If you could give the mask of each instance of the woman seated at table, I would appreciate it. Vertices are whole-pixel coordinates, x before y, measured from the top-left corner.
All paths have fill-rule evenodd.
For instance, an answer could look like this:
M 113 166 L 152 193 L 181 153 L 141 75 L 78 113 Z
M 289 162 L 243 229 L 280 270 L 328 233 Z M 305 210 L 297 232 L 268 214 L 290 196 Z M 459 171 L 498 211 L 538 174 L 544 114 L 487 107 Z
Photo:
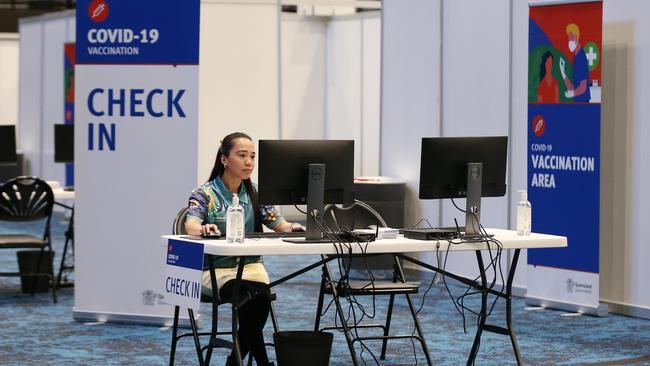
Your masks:
M 255 147 L 251 138 L 243 133 L 231 133 L 222 140 L 209 180 L 194 190 L 189 199 L 189 210 L 185 226 L 187 233 L 191 235 L 199 235 L 212 232 L 216 227 L 221 233 L 226 234 L 226 210 L 232 203 L 233 193 L 237 194 L 245 213 L 245 232 L 262 232 L 262 224 L 277 232 L 304 231 L 304 227 L 300 224 L 287 222 L 279 213 L 274 206 L 259 205 L 256 190 L 251 181 L 250 177 L 255 165 Z M 238 336 L 243 358 L 250 351 L 258 365 L 271 365 L 265 349 L 262 331 L 265 325 L 270 309 L 270 299 L 269 278 L 260 256 L 241 257 L 245 264 L 243 272 L 240 293 L 249 293 L 254 296 L 239 310 L 238 321 L 240 326 Z M 237 271 L 236 257 L 212 256 L 220 296 L 225 299 L 231 298 Z M 203 291 L 211 295 L 212 290 L 208 264 L 204 264 L 203 278 Z M 234 350 L 229 357 L 226 365 L 236 365 Z

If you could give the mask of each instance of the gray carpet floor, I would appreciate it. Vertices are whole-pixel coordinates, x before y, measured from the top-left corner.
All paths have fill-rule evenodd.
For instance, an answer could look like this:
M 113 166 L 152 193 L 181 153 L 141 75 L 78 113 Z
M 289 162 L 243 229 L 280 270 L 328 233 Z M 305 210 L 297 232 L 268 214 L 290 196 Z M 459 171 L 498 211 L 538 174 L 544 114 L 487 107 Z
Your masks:
M 128 324 L 75 322 L 72 318 L 74 287 L 59 290 L 59 303 L 53 304 L 50 293 L 21 294 L 19 278 L 0 277 L 0 365 L 164 365 L 168 362 L 171 333 L 170 328 Z M 601 318 L 568 314 L 560 311 L 528 309 L 522 299 L 515 299 L 513 307 L 515 328 L 524 362 L 531 365 L 650 365 L 650 321 L 613 314 Z M 463 322 L 443 284 L 434 284 L 423 301 L 423 295 L 430 283 L 426 277 L 422 282 L 420 294 L 414 297 L 415 304 L 422 307 L 419 316 L 434 365 L 465 365 L 476 329 L 476 316 L 466 312 L 467 333 L 463 329 Z M 315 270 L 276 288 L 278 300 L 274 303 L 282 330 L 308 330 L 313 326 L 321 271 Z M 506 365 L 516 364 L 509 339 L 505 336 L 487 333 L 483 336 L 476 365 Z M 387 358 L 379 363 L 383 365 L 404 365 L 425 364 L 424 356 L 419 346 L 407 340 L 389 342 Z M 265 258 L 266 266 L 271 276 L 277 278 L 292 269 L 308 264 L 319 258 L 282 256 Z M 394 308 L 392 333 L 413 333 L 413 325 L 405 300 L 398 299 Z M 335 333 L 330 365 L 350 365 L 351 361 L 343 335 Z M 63 243 L 63 234 L 67 224 L 63 215 L 57 213 L 53 220 L 53 237 L 56 254 L 54 263 L 57 270 Z M 180 341 L 176 360 L 178 365 L 197 364 L 190 338 Z M 367 313 L 376 312 L 375 321 L 383 322 L 387 302 L 385 298 L 377 297 L 374 306 L 369 298 L 361 300 Z M 0 254 L 0 272 L 17 269 L 15 250 L 2 250 Z M 373 355 L 379 356 L 380 342 L 366 342 L 367 350 L 358 352 L 365 363 L 374 365 Z M 505 324 L 503 302 L 496 304 L 490 323 Z M 0 234 L 31 229 L 21 224 L 0 223 Z M 465 286 L 449 281 L 451 293 L 456 297 L 464 293 Z M 226 350 L 218 350 L 211 364 L 220 365 L 225 363 Z M 467 306 L 478 311 L 480 298 L 474 295 L 466 300 Z M 210 322 L 209 306 L 205 303 L 202 307 L 204 329 Z M 273 340 L 270 320 L 265 331 L 267 341 Z M 220 317 L 221 324 L 229 324 L 229 314 Z M 330 309 L 325 319 L 333 321 L 334 312 Z M 269 348 L 270 358 L 275 358 L 274 350 Z

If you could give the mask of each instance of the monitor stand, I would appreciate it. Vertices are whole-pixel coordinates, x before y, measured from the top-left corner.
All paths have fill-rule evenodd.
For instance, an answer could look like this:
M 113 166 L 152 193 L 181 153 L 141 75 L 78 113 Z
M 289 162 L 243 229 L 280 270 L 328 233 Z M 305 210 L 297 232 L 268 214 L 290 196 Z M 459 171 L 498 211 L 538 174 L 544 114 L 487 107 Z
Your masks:
M 482 177 L 482 163 L 467 163 L 467 170 L 466 218 L 465 233 L 465 237 L 473 238 L 482 237 L 480 225 L 480 216 Z
M 330 243 L 331 241 L 326 238 L 323 238 L 322 233 L 315 219 L 322 219 L 322 212 L 324 204 L 325 174 L 326 168 L 325 164 L 309 164 L 308 169 L 308 175 L 307 210 L 306 233 L 305 238 L 297 238 L 283 239 L 283 241 L 293 243 Z

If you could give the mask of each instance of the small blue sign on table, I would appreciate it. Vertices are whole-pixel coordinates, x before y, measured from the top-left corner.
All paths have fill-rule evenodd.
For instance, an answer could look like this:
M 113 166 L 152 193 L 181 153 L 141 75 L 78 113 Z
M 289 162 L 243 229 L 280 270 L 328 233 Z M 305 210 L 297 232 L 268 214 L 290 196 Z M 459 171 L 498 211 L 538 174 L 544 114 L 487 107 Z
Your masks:
M 166 263 L 163 292 L 166 302 L 177 305 L 198 310 L 200 305 L 201 285 L 201 281 L 203 265 L 204 245 L 197 243 L 186 242 L 173 239 L 169 239 L 167 248 Z

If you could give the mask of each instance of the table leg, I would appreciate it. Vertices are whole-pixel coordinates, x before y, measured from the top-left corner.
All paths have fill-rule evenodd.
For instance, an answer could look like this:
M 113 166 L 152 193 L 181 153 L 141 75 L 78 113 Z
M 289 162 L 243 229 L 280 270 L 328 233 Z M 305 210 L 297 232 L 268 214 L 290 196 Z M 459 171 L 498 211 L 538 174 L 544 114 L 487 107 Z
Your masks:
M 235 356 L 237 361 L 237 365 L 243 366 L 243 358 L 241 354 L 241 347 L 238 338 L 237 334 L 238 328 L 238 310 L 240 301 L 239 300 L 240 285 L 244 267 L 244 262 L 241 258 L 237 258 L 238 266 L 238 270 L 235 282 L 232 293 L 232 331 L 234 350 Z
M 523 365 L 523 361 L 521 357 L 515 334 L 512 323 L 512 284 L 516 269 L 520 253 L 520 249 L 516 249 L 513 258 L 508 276 L 506 290 L 506 315 L 507 329 L 509 333 L 511 341 L 517 362 L 518 365 Z
M 199 361 L 199 365 L 202 366 L 204 365 L 204 362 L 200 344 L 198 333 L 198 329 L 194 315 L 193 309 L 189 308 L 188 309 L 188 313 L 194 341 L 196 349 L 197 355 Z
M 481 309 L 479 315 L 479 321 L 476 334 L 470 353 L 467 363 L 468 366 L 470 366 L 474 364 L 478 351 L 481 336 L 484 329 L 487 315 L 487 308 L 488 292 L 483 289 L 487 289 L 487 282 L 484 265 L 481 253 L 481 251 L 475 251 L 477 259 L 479 269 L 480 273 L 482 290 L 481 293 Z

